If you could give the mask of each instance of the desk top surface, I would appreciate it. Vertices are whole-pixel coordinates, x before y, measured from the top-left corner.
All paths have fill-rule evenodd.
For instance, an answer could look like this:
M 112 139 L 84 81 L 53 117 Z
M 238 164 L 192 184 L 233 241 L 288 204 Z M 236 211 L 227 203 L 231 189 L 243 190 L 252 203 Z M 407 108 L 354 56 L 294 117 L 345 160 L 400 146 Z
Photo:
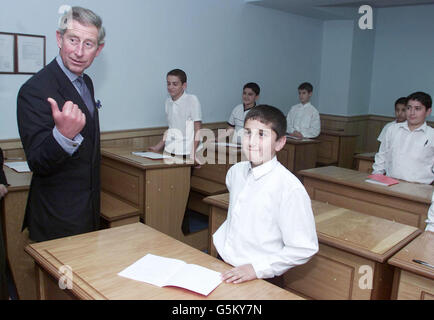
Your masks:
M 321 138 L 321 136 L 331 136 L 348 137 L 356 137 L 359 135 L 357 134 L 352 134 L 346 133 L 343 131 L 324 130 L 322 130 L 320 134 L 319 138 Z
M 398 223 L 377 217 L 364 214 L 318 201 L 312 199 L 312 208 L 315 218 L 316 227 L 318 238 L 320 242 L 379 262 L 384 262 L 411 240 L 418 236 L 421 232 L 418 228 Z M 226 193 L 206 198 L 204 201 L 212 205 L 219 207 L 223 209 L 227 209 L 229 204 L 229 193 Z
M 101 153 L 102 157 L 106 157 L 113 160 L 119 161 L 124 163 L 141 169 L 146 168 L 156 169 L 161 168 L 170 167 L 189 166 L 193 166 L 193 161 L 189 160 L 185 160 L 181 157 L 175 157 L 168 159 L 151 159 L 134 155 L 133 156 L 132 152 L 147 152 L 142 149 L 135 149 L 131 147 L 106 147 L 101 149 Z
M 61 276 L 58 271 L 61 266 L 68 265 L 72 268 L 73 276 L 73 294 L 82 299 L 126 299 L 130 300 L 145 299 L 170 300 L 199 299 L 255 300 L 260 299 L 302 299 L 301 297 L 262 280 L 256 280 L 237 285 L 222 283 L 207 297 L 181 288 L 173 287 L 159 287 L 149 284 L 121 277 L 116 275 L 121 271 L 149 253 L 166 257 L 179 259 L 189 263 L 200 265 L 219 272 L 224 272 L 232 267 L 222 261 L 159 232 L 141 223 L 136 223 L 120 227 L 29 245 L 26 250 L 40 266 L 57 279 Z
M 431 279 L 434 279 L 434 268 L 417 263 L 413 261 L 413 259 L 420 260 L 428 263 L 434 265 L 434 232 L 425 231 L 396 254 L 388 261 L 391 264 L 402 269 L 424 276 Z
M 313 144 L 318 144 L 322 142 L 319 140 L 311 139 L 307 138 L 299 139 L 288 138 L 287 136 L 286 143 L 286 144 L 295 145 Z
M 362 153 L 354 155 L 354 158 L 359 159 L 365 160 L 374 161 L 375 159 L 376 152 L 369 152 L 367 153 Z
M 365 182 L 370 174 L 354 170 L 332 166 L 324 167 L 302 170 L 298 172 L 300 176 L 313 178 L 325 181 L 375 192 L 391 196 L 395 196 L 412 201 L 419 202 L 430 205 L 431 203 L 434 186 L 430 185 L 416 183 L 412 183 L 400 180 L 400 183 L 390 186 L 383 186 Z
M 33 173 L 29 172 L 20 173 L 10 168 L 9 167 L 3 166 L 3 168 L 7 181 L 9 185 L 8 188 L 8 192 L 18 191 L 23 190 L 28 190 L 31 182 L 32 174 Z

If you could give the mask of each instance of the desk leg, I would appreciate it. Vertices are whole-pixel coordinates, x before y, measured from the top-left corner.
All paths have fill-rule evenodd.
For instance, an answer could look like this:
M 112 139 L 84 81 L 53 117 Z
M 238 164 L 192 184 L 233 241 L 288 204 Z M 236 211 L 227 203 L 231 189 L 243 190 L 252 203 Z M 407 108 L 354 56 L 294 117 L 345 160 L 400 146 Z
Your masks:
M 35 270 L 36 280 L 35 282 L 37 294 L 37 298 L 40 300 L 72 300 L 77 299 L 65 291 L 60 289 L 57 281 L 49 275 L 46 271 L 41 268 L 35 263 Z
M 16 191 L 8 193 L 4 200 L 4 220 L 6 247 L 7 258 L 10 266 L 12 275 L 17 291 L 19 299 L 26 300 L 33 300 L 37 298 L 36 294 L 35 285 L 34 260 L 29 255 L 25 253 L 24 249 L 28 242 L 28 231 L 21 232 L 22 225 L 24 218 L 25 210 L 28 194 L 27 190 L 22 191 Z
M 186 235 L 182 233 L 182 223 L 187 205 L 190 188 L 191 167 L 185 166 L 181 167 L 156 169 L 150 169 L 146 170 L 145 204 L 145 224 L 146 224 L 174 238 L 201 250 L 207 248 L 208 229 Z
M 217 257 L 217 251 L 214 245 L 213 246 L 212 236 L 226 219 L 227 215 L 227 210 L 224 210 L 220 208 L 214 206 L 210 206 L 209 223 L 209 231 L 208 248 L 208 252 L 211 256 L 216 257 Z

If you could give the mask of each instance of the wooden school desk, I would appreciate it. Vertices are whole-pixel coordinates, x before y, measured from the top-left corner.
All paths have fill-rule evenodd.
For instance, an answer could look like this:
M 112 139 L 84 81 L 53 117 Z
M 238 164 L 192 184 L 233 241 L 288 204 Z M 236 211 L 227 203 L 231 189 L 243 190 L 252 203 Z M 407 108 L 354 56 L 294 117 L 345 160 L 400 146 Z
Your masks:
M 414 262 L 413 259 L 420 260 L 428 263 L 434 266 L 434 233 L 426 231 L 410 243 L 396 254 L 389 260 L 389 264 L 394 265 L 395 269 L 393 292 L 392 298 L 403 300 L 434 300 L 434 268 Z
M 422 232 L 415 227 L 392 222 L 388 220 L 367 215 L 313 200 L 312 204 L 319 243 L 319 252 L 306 264 L 294 268 L 285 273 L 283 277 L 283 286 L 313 299 L 390 299 L 393 279 L 393 268 L 386 263 L 387 259 Z M 210 216 L 210 235 L 214 233 L 226 218 L 229 201 L 229 194 L 225 194 L 207 198 L 206 201 L 212 206 Z M 210 236 L 210 255 L 216 256 L 217 253 Z M 368 273 L 372 274 L 372 283 L 364 278 Z
M 213 141 L 209 143 L 205 143 L 204 146 L 208 150 L 204 152 L 208 159 L 208 155 L 215 154 L 211 158 L 214 163 L 207 163 L 198 168 L 194 168 L 192 172 L 191 186 L 191 190 L 187 208 L 208 216 L 209 209 L 208 205 L 202 201 L 205 197 L 228 192 L 226 185 L 226 175 L 230 167 L 234 164 L 242 160 L 242 152 L 240 147 L 231 146 L 232 144 L 224 146 L 223 144 L 219 145 L 215 145 Z
M 36 298 L 36 292 L 34 286 L 34 264 L 32 259 L 24 252 L 24 248 L 28 241 L 28 232 L 21 232 L 27 200 L 32 173 L 19 173 L 5 166 L 3 168 L 9 185 L 8 192 L 2 201 L 3 205 L 2 211 L 2 223 L 4 230 L 4 234 L 6 249 L 6 253 L 9 264 L 19 299 L 27 300 Z
M 318 151 L 318 164 L 322 166 L 326 165 L 335 165 L 339 167 L 352 168 L 353 164 L 353 156 L 355 152 L 356 145 L 357 139 L 357 135 L 351 134 L 347 134 L 343 132 L 337 131 L 322 131 L 320 135 L 317 139 L 321 141 Z
M 177 158 L 178 163 L 169 164 L 162 160 L 154 160 L 133 155 L 132 151 L 144 151 L 117 147 L 113 148 L 101 148 L 102 157 L 101 164 L 101 187 L 103 191 L 113 194 L 130 204 L 138 208 L 144 223 L 160 231 L 197 248 L 207 248 L 208 230 L 204 230 L 186 235 L 182 231 L 182 224 L 190 190 L 190 178 L 192 162 Z
M 374 164 L 375 160 L 375 156 L 376 152 L 372 152 L 368 153 L 361 153 L 353 156 L 356 162 L 356 168 L 358 171 L 365 172 L 370 174 L 373 171 L 372 166 Z
M 222 283 L 207 297 L 176 287 L 160 287 L 118 276 L 118 273 L 149 253 L 161 256 L 183 260 L 188 263 L 196 264 L 220 272 L 224 272 L 232 267 L 219 260 L 176 240 L 141 223 L 136 223 L 110 229 L 29 245 L 25 251 L 35 259 L 38 278 L 37 289 L 39 299 L 123 299 L 136 300 L 140 299 L 165 300 L 206 299 L 245 300 L 268 299 L 273 300 L 282 299 L 300 299 L 302 298 L 263 280 L 255 280 L 238 285 Z M 61 290 L 58 285 L 62 276 L 71 280 L 71 289 Z M 67 265 L 71 269 L 61 269 Z
M 309 139 L 303 139 L 299 140 L 295 139 L 287 138 L 287 142 L 282 150 L 277 153 L 277 159 L 290 171 L 295 174 L 300 170 L 312 168 L 316 166 L 317 159 L 318 149 L 320 142 L 319 140 Z
M 430 185 L 412 183 L 401 181 L 397 184 L 388 187 L 365 182 L 369 174 L 363 172 L 331 166 L 299 171 L 299 173 L 303 178 L 303 183 L 311 199 L 330 203 L 337 206 L 380 217 L 405 224 L 415 226 L 421 229 L 425 229 L 425 223 L 429 206 L 430 206 L 434 187 Z

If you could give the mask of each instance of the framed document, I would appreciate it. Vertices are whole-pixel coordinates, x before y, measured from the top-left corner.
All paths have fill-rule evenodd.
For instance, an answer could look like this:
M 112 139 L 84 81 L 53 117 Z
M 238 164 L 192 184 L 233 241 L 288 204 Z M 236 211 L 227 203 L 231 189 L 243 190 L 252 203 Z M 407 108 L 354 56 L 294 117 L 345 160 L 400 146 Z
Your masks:
M 6 33 L 0 32 L 0 74 L 13 74 L 15 71 L 15 35 L 11 33 Z
M 37 72 L 45 66 L 46 60 L 46 40 L 45 36 L 27 35 L 17 34 L 16 44 L 17 52 L 17 68 L 16 73 L 25 74 L 33 74 Z

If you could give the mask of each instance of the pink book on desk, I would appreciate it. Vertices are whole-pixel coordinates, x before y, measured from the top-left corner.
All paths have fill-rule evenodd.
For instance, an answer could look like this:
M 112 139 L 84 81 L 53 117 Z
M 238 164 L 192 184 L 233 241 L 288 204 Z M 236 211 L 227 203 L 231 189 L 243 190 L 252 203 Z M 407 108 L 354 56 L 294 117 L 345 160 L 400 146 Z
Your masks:
M 383 185 L 389 186 L 400 183 L 399 182 L 399 181 L 390 177 L 380 174 L 371 174 L 373 175 L 369 175 L 368 178 L 367 182 L 372 182 L 368 180 L 370 180 L 373 180 Z

